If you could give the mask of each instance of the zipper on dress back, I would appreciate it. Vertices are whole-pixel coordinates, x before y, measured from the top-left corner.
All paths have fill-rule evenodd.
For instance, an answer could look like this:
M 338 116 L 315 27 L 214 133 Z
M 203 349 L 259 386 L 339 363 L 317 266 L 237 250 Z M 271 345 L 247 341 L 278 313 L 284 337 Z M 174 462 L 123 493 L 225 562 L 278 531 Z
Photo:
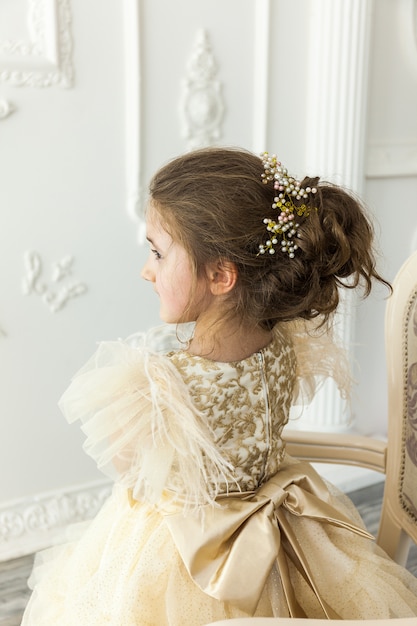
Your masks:
M 265 408 L 264 419 L 265 435 L 266 451 L 264 457 L 264 462 L 262 472 L 259 478 L 259 483 L 262 483 L 265 477 L 268 458 L 270 453 L 271 435 L 271 417 L 270 406 L 269 391 L 266 379 L 265 368 L 265 361 L 263 352 L 258 352 L 257 355 L 263 391 Z

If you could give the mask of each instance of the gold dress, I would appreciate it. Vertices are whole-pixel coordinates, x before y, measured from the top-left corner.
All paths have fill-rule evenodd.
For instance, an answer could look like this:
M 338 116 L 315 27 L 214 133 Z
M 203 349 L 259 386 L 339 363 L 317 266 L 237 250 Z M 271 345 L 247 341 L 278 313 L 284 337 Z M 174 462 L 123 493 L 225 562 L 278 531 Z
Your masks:
M 96 353 L 77 375 L 59 403 L 69 422 L 80 419 L 86 436 L 85 449 L 96 461 L 100 469 L 114 480 L 112 493 L 96 517 L 78 529 L 78 535 L 65 545 L 39 553 L 30 581 L 33 591 L 21 626 L 199 626 L 215 620 L 246 616 L 275 616 L 349 618 L 407 617 L 417 615 L 417 579 L 383 555 L 367 532 L 349 499 L 322 481 L 309 464 L 298 462 L 286 454 L 282 431 L 299 388 L 301 361 L 309 362 L 313 374 L 324 361 L 316 361 L 287 326 L 275 330 L 273 341 L 264 349 L 239 362 L 222 363 L 191 355 L 181 348 L 171 350 L 167 330 L 153 331 L 151 337 L 137 336 L 133 340 L 101 343 Z

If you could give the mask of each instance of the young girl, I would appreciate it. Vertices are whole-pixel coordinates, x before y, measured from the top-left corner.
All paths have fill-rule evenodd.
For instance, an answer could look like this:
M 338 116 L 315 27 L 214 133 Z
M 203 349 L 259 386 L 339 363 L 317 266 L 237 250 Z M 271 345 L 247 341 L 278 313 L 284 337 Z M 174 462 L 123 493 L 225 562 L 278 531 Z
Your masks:
M 339 288 L 363 286 L 367 296 L 375 279 L 388 285 L 377 273 L 371 244 L 373 233 L 365 208 L 343 189 L 314 179 L 294 180 L 274 157 L 265 153 L 261 158 L 237 149 L 210 148 L 189 153 L 164 166 L 151 181 L 147 225 L 150 254 L 142 274 L 159 296 L 161 319 L 171 325 L 127 340 L 101 344 L 96 354 L 78 374 L 60 402 L 68 421 L 81 420 L 87 437 L 85 447 L 101 469 L 116 480 L 111 496 L 95 519 L 73 541 L 38 562 L 31 579 L 34 590 L 23 619 L 23 626 L 134 626 L 199 626 L 215 620 L 251 615 L 340 618 L 376 618 L 417 615 L 417 579 L 386 557 L 374 544 L 349 500 L 321 481 L 310 465 L 288 457 L 281 432 L 303 387 L 310 392 L 318 376 L 332 375 L 344 385 L 340 356 L 325 330 L 339 302 Z

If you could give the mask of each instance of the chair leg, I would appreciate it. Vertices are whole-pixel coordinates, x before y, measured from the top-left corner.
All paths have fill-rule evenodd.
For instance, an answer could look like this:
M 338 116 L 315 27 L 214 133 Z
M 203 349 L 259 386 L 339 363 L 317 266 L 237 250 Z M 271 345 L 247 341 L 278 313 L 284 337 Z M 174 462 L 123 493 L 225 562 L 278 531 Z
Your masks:
M 377 539 L 377 543 L 391 558 L 402 566 L 406 565 L 408 555 L 410 547 L 410 539 L 393 517 L 392 517 L 388 511 L 384 511 L 381 517 Z

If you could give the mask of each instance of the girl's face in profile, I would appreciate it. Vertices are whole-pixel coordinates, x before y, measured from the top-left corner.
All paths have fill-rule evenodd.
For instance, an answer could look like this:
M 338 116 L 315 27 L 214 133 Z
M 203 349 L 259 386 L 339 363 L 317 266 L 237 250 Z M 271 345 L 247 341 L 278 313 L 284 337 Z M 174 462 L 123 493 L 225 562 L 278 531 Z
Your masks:
M 195 302 L 201 303 L 207 290 L 207 286 L 204 280 L 200 278 L 195 282 L 193 278 L 193 273 L 190 259 L 188 254 L 182 246 L 174 241 L 168 232 L 163 228 L 158 214 L 150 205 L 147 217 L 147 239 L 150 245 L 150 253 L 141 274 L 144 279 L 153 283 L 154 288 L 160 299 L 160 319 L 167 323 L 173 323 L 195 321 L 199 313 L 193 308 L 193 313 L 189 308 L 191 299 Z

